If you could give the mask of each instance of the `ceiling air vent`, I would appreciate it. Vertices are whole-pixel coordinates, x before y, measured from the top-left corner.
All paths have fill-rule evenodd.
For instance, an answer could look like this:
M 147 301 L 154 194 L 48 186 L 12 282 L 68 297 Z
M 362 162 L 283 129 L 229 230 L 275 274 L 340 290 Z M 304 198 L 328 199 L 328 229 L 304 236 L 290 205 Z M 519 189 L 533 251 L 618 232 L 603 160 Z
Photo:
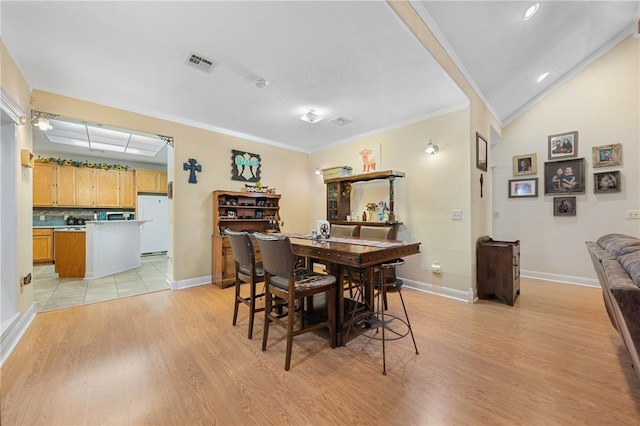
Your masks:
M 353 120 L 346 119 L 348 118 L 338 116 L 338 117 L 335 118 L 329 121 L 332 124 L 336 126 L 343 126 L 351 122 Z
M 201 55 L 191 52 L 189 56 L 185 62 L 186 64 L 198 69 L 206 72 L 211 73 L 218 64 L 214 61 L 206 58 Z

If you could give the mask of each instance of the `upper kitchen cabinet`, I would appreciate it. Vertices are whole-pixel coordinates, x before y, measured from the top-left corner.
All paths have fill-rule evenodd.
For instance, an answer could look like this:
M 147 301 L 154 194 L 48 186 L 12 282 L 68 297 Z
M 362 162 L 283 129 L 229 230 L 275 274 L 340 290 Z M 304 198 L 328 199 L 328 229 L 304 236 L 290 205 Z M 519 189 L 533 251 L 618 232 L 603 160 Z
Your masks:
M 134 208 L 136 199 L 135 184 L 135 180 L 134 171 L 119 171 L 120 175 L 119 177 L 120 187 L 120 199 L 121 207 L 128 208 Z
M 33 170 L 33 207 L 44 207 L 55 206 L 57 202 L 56 187 L 56 165 L 52 163 L 35 162 Z
M 91 207 L 95 206 L 94 183 L 94 178 L 95 170 L 90 168 L 78 167 L 73 167 L 75 170 L 75 202 L 77 207 Z
M 67 166 L 46 162 L 36 162 L 34 166 L 33 207 L 52 207 L 109 208 L 113 207 L 124 208 L 135 208 L 135 201 L 136 197 L 134 172 L 126 170 L 108 170 L 83 167 Z
M 135 179 L 138 193 L 158 193 L 167 194 L 167 172 L 165 171 L 135 169 Z
M 94 188 L 95 192 L 95 207 L 120 207 L 120 175 L 118 170 L 103 170 L 97 169 L 95 172 L 95 184 Z

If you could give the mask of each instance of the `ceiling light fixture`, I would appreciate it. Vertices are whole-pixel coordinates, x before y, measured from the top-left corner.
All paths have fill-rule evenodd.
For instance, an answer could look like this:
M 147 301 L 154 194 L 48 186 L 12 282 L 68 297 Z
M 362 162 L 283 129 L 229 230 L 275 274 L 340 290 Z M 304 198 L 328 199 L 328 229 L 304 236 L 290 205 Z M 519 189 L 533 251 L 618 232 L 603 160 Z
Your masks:
M 322 172 L 320 168 L 318 167 L 320 166 L 316 166 L 315 172 L 314 170 L 315 175 L 319 175 L 318 176 L 322 174 Z
M 547 77 L 549 73 L 547 72 L 546 72 L 542 74 L 537 78 L 537 81 L 538 83 L 542 81 Z
M 254 81 L 257 88 L 262 89 L 266 88 L 268 86 L 268 82 L 264 79 L 260 78 Z
M 301 120 L 309 123 L 314 124 L 319 122 L 324 119 L 324 117 L 317 114 L 315 112 L 312 108 L 310 111 L 300 117 Z
M 540 5 L 539 3 L 535 3 L 527 9 L 524 15 L 524 20 L 527 21 L 529 20 L 538 12 Z
M 50 120 L 58 116 L 53 114 L 34 110 L 32 112 L 32 117 L 30 121 L 32 122 L 34 126 L 38 127 L 40 130 L 45 131 L 52 130 L 53 128 L 50 123 Z
M 41 118 L 37 118 L 34 122 L 34 125 L 38 127 L 40 130 L 45 131 L 52 130 L 53 128 L 50 124 L 50 123 L 49 119 L 40 117 Z
M 436 144 L 435 146 L 430 139 L 428 144 L 425 150 L 426 153 L 433 155 L 437 154 L 439 152 L 439 148 Z

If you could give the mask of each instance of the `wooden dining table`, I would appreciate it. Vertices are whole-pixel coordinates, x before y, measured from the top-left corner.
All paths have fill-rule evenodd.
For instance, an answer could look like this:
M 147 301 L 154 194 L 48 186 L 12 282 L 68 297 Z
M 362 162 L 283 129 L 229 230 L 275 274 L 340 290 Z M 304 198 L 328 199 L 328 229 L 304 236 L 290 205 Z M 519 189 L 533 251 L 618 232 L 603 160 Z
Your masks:
M 409 243 L 393 240 L 379 240 L 363 239 L 354 237 L 344 238 L 312 239 L 308 236 L 297 234 L 289 234 L 294 254 L 323 263 L 328 267 L 330 273 L 338 277 L 343 277 L 347 267 L 364 269 L 369 277 L 366 281 L 370 287 L 373 287 L 373 266 L 388 261 L 420 253 L 420 242 Z M 345 319 L 345 303 L 344 292 L 340 286 L 337 292 L 335 312 L 337 316 L 336 321 L 336 345 L 341 346 L 346 338 L 344 334 L 349 323 Z M 373 288 L 367 290 L 368 297 L 373 297 Z M 369 306 L 372 306 L 371 300 Z

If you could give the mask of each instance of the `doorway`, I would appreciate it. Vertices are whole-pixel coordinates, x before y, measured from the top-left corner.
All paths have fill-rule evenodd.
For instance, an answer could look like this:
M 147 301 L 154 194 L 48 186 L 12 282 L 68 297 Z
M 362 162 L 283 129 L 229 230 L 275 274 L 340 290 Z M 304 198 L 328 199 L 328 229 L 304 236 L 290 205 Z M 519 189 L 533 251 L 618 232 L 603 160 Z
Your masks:
M 1 283 L 0 288 L 1 336 L 8 329 L 19 316 L 18 305 L 18 285 L 17 232 L 17 166 L 17 150 L 16 125 L 3 108 L 1 109 L 0 126 L 0 226 L 0 275 Z

